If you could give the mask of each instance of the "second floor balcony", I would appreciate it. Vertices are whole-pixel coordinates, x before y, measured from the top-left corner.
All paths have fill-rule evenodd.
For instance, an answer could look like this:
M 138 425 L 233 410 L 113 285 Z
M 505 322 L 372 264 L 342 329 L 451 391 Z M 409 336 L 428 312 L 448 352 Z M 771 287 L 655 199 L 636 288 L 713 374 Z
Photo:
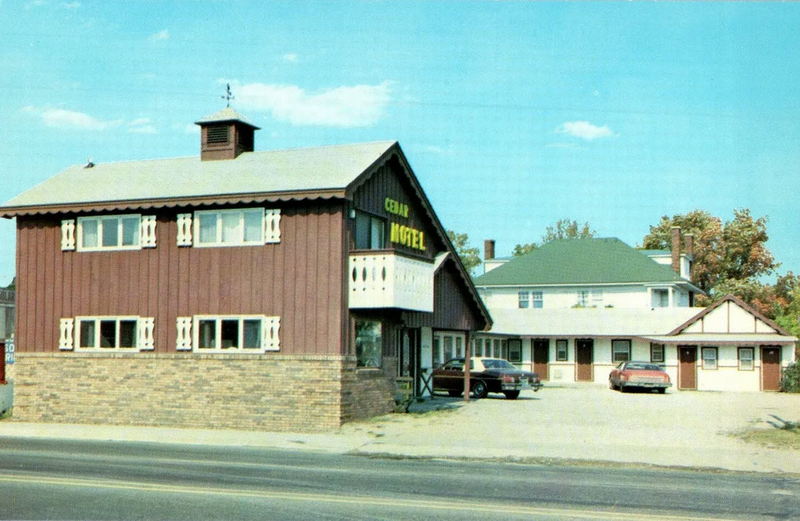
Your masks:
M 395 308 L 427 312 L 433 312 L 434 296 L 434 262 L 416 259 L 387 250 L 363 251 L 350 254 L 348 271 L 349 287 L 349 308 L 356 309 Z

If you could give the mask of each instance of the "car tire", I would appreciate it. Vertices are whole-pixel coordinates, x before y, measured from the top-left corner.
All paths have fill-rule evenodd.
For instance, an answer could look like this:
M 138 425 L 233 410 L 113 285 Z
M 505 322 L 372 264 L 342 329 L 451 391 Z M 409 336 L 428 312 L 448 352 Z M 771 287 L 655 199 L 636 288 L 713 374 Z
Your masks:
M 462 392 L 460 391 L 449 390 L 448 393 L 450 397 L 460 397 L 462 394 Z
M 626 387 L 621 384 L 618 387 L 620 392 L 623 393 L 627 392 L 626 391 Z
M 488 389 L 485 382 L 479 380 L 472 383 L 472 391 L 474 398 L 478 399 L 485 398 L 488 393 Z
M 666 388 L 658 388 L 657 390 L 659 394 L 665 394 L 666 390 Z
M 609 379 L 608 385 L 609 389 L 613 390 L 617 390 L 618 388 L 618 387 L 614 385 L 611 379 Z
M 520 393 L 520 391 L 516 390 L 514 391 L 505 391 L 504 393 L 507 399 L 512 400 L 513 400 L 517 399 Z

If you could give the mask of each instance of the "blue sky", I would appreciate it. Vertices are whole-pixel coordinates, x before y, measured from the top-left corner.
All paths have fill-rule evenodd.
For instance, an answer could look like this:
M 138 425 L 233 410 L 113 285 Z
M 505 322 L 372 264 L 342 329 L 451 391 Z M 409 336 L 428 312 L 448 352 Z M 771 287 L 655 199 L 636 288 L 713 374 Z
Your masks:
M 600 236 L 615 236 L 635 246 L 661 217 L 702 208 L 724 219 L 732 218 L 734 208 L 750 208 L 755 216 L 769 217 L 770 248 L 785 271 L 800 272 L 800 235 L 796 207 L 800 181 L 800 5 L 794 3 L 746 2 L 720 3 L 445 1 L 183 1 L 117 2 L 78 0 L 0 0 L 0 117 L 4 130 L 0 145 L 0 200 L 5 201 L 72 164 L 197 155 L 199 137 L 192 122 L 223 107 L 224 84 L 230 81 L 236 98 L 232 105 L 263 129 L 256 136 L 257 150 L 391 139 L 399 140 L 445 227 L 468 234 L 475 247 L 487 238 L 496 238 L 498 255 L 508 255 L 516 243 L 538 241 L 547 226 L 564 217 L 589 222 Z M 12 280 L 14 268 L 14 222 L 0 221 L 0 285 Z

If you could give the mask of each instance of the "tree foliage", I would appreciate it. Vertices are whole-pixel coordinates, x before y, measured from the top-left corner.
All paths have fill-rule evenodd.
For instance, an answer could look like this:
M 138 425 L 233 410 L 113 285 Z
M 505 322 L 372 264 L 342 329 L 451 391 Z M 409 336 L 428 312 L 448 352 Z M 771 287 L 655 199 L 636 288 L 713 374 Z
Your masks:
M 643 240 L 643 247 L 649 249 L 671 249 L 671 227 L 680 226 L 682 234 L 693 233 L 694 240 L 693 282 L 706 292 L 718 293 L 715 288 L 724 281 L 733 280 L 746 281 L 774 273 L 778 264 L 765 245 L 768 239 L 766 217 L 753 218 L 749 209 L 736 209 L 732 220 L 723 223 L 721 219 L 701 210 L 695 210 L 686 214 L 662 217 L 658 224 L 650 227 L 650 231 Z
M 479 249 L 470 245 L 468 235 L 448 230 L 447 233 L 448 237 L 453 245 L 464 266 L 471 275 L 474 275 L 475 268 L 481 264 L 481 259 L 479 253 Z
M 525 243 L 515 245 L 512 254 L 515 256 L 523 255 L 532 251 L 541 245 L 554 240 L 563 239 L 575 239 L 590 238 L 595 236 L 597 232 L 591 228 L 588 222 L 581 224 L 574 220 L 564 219 L 560 219 L 552 225 L 546 227 L 545 233 L 541 238 L 540 243 Z

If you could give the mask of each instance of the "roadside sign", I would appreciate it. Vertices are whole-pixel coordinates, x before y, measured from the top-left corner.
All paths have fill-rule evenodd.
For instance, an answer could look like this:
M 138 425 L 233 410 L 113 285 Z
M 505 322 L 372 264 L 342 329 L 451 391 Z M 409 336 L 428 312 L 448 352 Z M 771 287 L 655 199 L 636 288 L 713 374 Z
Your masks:
M 15 348 L 13 340 L 8 340 L 5 344 L 5 362 L 10 365 L 14 363 L 14 358 Z

